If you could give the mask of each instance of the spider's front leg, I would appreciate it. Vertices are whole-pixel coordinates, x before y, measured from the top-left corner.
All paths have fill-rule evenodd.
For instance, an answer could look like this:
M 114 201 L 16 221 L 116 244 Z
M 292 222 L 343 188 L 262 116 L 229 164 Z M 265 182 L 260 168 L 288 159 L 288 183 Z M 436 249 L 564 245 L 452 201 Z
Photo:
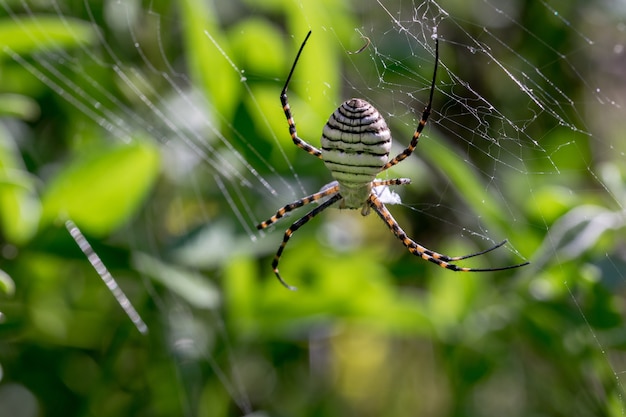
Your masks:
M 317 148 L 309 144 L 298 136 L 294 119 L 289 106 L 287 94 L 288 86 L 296 67 L 296 65 L 307 41 L 311 34 L 311 31 L 309 31 L 302 44 L 297 54 L 284 86 L 281 93 L 280 98 L 284 113 L 289 125 L 289 131 L 294 144 L 308 153 L 321 159 L 322 157 L 322 152 Z
M 383 201 L 388 203 L 391 201 L 386 201 L 385 198 L 393 197 L 395 201 L 390 203 L 395 204 L 400 202 L 399 196 L 393 192 L 385 189 L 389 186 L 402 185 L 406 185 L 411 183 L 411 180 L 408 178 L 395 178 L 397 179 L 378 180 L 374 180 L 371 184 L 371 192 L 375 194 L 378 198 L 383 198 L 379 201 Z M 361 212 L 362 216 L 366 216 L 370 214 L 371 204 L 368 198 L 363 205 Z
M 316 201 L 330 195 L 337 193 L 339 190 L 339 186 L 333 183 L 330 183 L 317 193 L 304 197 L 279 209 L 274 216 L 256 226 L 258 230 L 262 230 L 268 227 L 292 211 L 298 208 Z
M 385 170 L 397 164 L 412 154 L 418 143 L 422 132 L 427 122 L 431 112 L 434 93 L 436 82 L 436 77 L 438 65 L 438 39 L 435 39 L 435 61 L 428 102 L 422 114 L 421 118 L 413 136 L 408 147 L 385 165 L 381 170 Z

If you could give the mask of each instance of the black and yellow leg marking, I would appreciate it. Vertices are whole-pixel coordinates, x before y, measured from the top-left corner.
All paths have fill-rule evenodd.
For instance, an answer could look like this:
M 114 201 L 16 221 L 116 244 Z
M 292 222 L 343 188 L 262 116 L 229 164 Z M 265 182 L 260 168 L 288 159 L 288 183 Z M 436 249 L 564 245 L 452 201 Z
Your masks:
M 308 153 L 321 159 L 322 152 L 317 148 L 309 144 L 305 141 L 298 137 L 295 122 L 290 109 L 287 96 L 287 92 L 289 84 L 299 58 L 310 35 L 311 35 L 311 31 L 309 31 L 302 44 L 297 54 L 282 91 L 280 97 L 281 102 L 285 116 L 288 122 L 290 135 L 294 144 Z
M 292 235 L 302 226 L 318 214 L 342 198 L 340 194 L 337 193 L 325 202 L 311 211 L 306 215 L 292 224 L 286 231 L 284 235 L 283 240 L 276 254 L 272 263 L 272 267 L 275 274 L 279 281 L 287 288 L 291 290 L 296 290 L 296 288 L 287 284 L 280 275 L 278 268 L 280 258 L 284 249 Z
M 280 219 L 288 213 L 298 208 L 320 199 L 327 196 L 337 193 L 339 189 L 338 185 L 334 186 L 314 194 L 305 197 L 287 205 L 279 209 L 274 216 L 256 226 L 259 231 L 266 228 Z
M 427 122 L 431 112 L 434 93 L 436 82 L 436 77 L 438 65 L 438 38 L 435 41 L 435 62 L 429 97 L 429 100 L 423 112 L 419 123 L 409 145 L 405 150 L 383 166 L 382 170 L 385 170 L 395 165 L 405 159 L 413 153 L 419 141 L 420 136 Z
M 527 265 L 530 262 L 502 267 L 484 269 L 460 267 L 450 262 L 453 262 L 481 255 L 496 249 L 505 244 L 505 240 L 492 247 L 480 252 L 462 256 L 452 257 L 435 252 L 428 249 L 409 238 L 399 225 L 385 206 L 376 196 L 372 194 L 369 199 L 370 205 L 379 216 L 383 220 L 398 239 L 405 245 L 411 254 L 450 270 L 464 272 L 485 272 L 505 270 L 516 268 Z
M 374 180 L 372 183 L 372 187 L 382 186 L 399 185 L 405 185 L 410 184 L 411 180 L 407 178 L 397 178 L 399 179 L 378 180 Z

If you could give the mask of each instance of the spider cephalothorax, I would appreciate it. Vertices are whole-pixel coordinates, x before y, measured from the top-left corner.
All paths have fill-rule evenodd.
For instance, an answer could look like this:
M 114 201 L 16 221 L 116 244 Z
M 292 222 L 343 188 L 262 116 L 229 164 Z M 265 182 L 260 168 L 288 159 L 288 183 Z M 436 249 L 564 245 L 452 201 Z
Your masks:
M 405 178 L 382 180 L 377 180 L 376 176 L 381 172 L 397 164 L 413 153 L 423 129 L 431 112 L 438 64 L 438 41 L 435 37 L 435 61 L 428 102 L 423 112 L 419 123 L 407 148 L 391 160 L 388 159 L 392 141 L 390 131 L 382 115 L 367 101 L 357 98 L 350 99 L 341 104 L 331 115 L 323 130 L 320 150 L 299 138 L 287 98 L 288 86 L 299 58 L 310 35 L 309 31 L 297 54 L 282 91 L 280 98 L 294 144 L 312 155 L 322 159 L 336 181 L 329 184 L 320 191 L 280 208 L 274 216 L 258 225 L 257 229 L 264 229 L 295 209 L 320 199 L 327 198 L 324 202 L 291 225 L 285 234 L 272 263 L 273 270 L 280 282 L 290 289 L 295 289 L 284 281 L 278 272 L 278 264 L 282 253 L 288 241 L 295 231 L 323 210 L 334 205 L 344 209 L 361 209 L 362 215 L 367 215 L 372 209 L 383 220 L 394 234 L 406 247 L 413 254 L 449 270 L 467 272 L 479 272 L 496 271 L 517 268 L 528 264 L 528 262 L 502 267 L 481 269 L 460 267 L 453 262 L 484 254 L 505 245 L 505 240 L 483 251 L 463 256 L 452 257 L 429 250 L 408 237 L 373 190 L 375 187 L 407 184 L 411 181 Z

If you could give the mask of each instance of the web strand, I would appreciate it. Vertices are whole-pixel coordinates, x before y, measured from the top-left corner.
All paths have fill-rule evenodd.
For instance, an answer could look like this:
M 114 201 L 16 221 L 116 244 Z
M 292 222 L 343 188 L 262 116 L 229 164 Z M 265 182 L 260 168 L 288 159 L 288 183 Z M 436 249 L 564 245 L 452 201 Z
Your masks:
M 87 258 L 90 263 L 126 314 L 141 334 L 148 334 L 148 327 L 130 301 L 104 264 L 99 256 L 95 252 L 81 231 L 72 220 L 67 220 L 65 224 L 66 228 L 76 243 Z

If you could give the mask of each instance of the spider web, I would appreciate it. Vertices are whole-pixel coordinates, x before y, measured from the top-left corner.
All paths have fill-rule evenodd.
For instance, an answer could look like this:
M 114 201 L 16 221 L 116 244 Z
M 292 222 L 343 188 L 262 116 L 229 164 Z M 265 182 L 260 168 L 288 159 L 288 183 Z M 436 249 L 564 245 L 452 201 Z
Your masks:
M 439 38 L 440 58 L 433 112 L 414 155 L 384 177 L 401 176 L 414 180 L 410 189 L 397 190 L 403 196 L 398 208 L 430 225 L 419 236 L 441 230 L 489 245 L 508 237 L 510 255 L 528 259 L 531 246 L 508 235 L 515 228 L 538 228 L 545 239 L 536 243 L 532 269 L 537 274 L 585 254 L 607 231 L 623 229 L 623 195 L 619 165 L 624 163 L 624 147 L 609 120 L 620 120 L 623 81 L 617 64 L 624 27 L 619 25 L 604 37 L 595 34 L 592 5 L 573 10 L 565 4 L 538 1 L 533 12 L 551 16 L 551 30 L 569 33 L 574 44 L 551 46 L 550 37 L 532 26 L 530 16 L 521 16 L 519 2 L 474 1 L 470 6 L 430 1 L 394 2 L 372 1 L 362 10 L 351 34 L 341 25 L 319 19 L 316 7 L 301 1 L 292 4 L 295 24 L 287 50 L 293 52 L 309 27 L 314 32 L 290 88 L 290 98 L 300 135 L 315 145 L 326 116 L 347 96 L 364 97 L 376 107 L 391 125 L 396 154 L 407 144 L 426 104 L 434 61 L 434 37 Z M 85 1 L 78 7 L 96 36 L 92 44 L 77 40 L 78 48 L 69 53 L 47 30 L 41 8 L 73 31 L 75 9 L 61 2 L 2 2 L 4 12 L 42 51 L 28 55 L 9 45 L 2 47 L 6 56 L 83 114 L 86 124 L 98 125 L 107 141 L 131 144 L 139 135 L 153 138 L 163 151 L 163 182 L 175 185 L 162 192 L 173 200 L 165 209 L 150 201 L 139 222 L 111 241 L 125 241 L 134 253 L 133 266 L 143 278 L 140 284 L 159 311 L 165 349 L 178 357 L 175 372 L 185 415 L 194 415 L 201 402 L 196 391 L 203 383 L 203 376 L 193 372 L 189 363 L 207 365 L 229 396 L 240 413 L 254 415 L 253 400 L 265 394 L 258 380 L 242 378 L 241 352 L 221 308 L 221 295 L 212 284 L 197 284 L 203 291 L 198 298 L 162 277 L 176 277 L 185 282 L 204 279 L 194 271 L 210 269 L 212 279 L 235 264 L 236 257 L 273 254 L 282 234 L 258 235 L 254 226 L 284 204 L 320 189 L 330 178 L 304 156 L 293 151 L 276 92 L 292 57 L 287 55 L 273 74 L 251 72 L 214 21 L 202 29 L 203 51 L 212 57 L 218 77 L 238 94 L 246 109 L 219 107 L 216 86 L 209 98 L 180 56 L 169 56 L 171 42 L 183 42 L 182 28 L 158 3 L 109 2 L 98 8 Z M 346 252 L 368 244 L 364 228 L 341 214 L 332 216 L 320 227 L 319 238 L 335 251 Z M 578 180 L 567 183 L 568 194 L 589 193 L 590 188 L 598 198 L 552 222 L 551 208 L 543 206 L 547 193 L 565 191 L 565 180 L 573 176 Z M 568 278 L 564 283 L 605 363 L 621 392 L 622 356 L 606 351 L 606 343 L 593 328 Z M 317 79 L 309 69 L 325 48 L 338 49 L 347 65 L 341 75 L 320 69 Z M 621 254 L 606 249 L 604 266 L 623 281 Z M 216 19 L 235 23 L 235 6 L 216 4 Z M 547 297 L 546 280 L 536 279 L 528 289 L 539 300 Z M 118 89 L 113 92 L 97 78 L 100 72 L 113 73 Z M 560 74 L 580 86 L 575 95 L 564 89 Z M 526 204 L 535 216 L 532 224 L 520 214 L 520 204 Z M 231 121 L 248 119 L 238 114 L 253 114 L 255 129 Z M 239 6 L 249 15 L 264 15 L 264 7 Z M 523 33 L 531 42 L 521 48 L 510 32 Z M 608 6 L 599 3 L 597 13 L 609 13 Z M 254 375 L 272 374 L 264 369 L 255 369 Z M 357 52 L 363 36 L 369 45 Z M 473 182 L 463 177 L 468 171 L 477 179 Z M 211 338 L 219 340 L 220 352 L 210 350 L 217 344 Z M 311 335 L 311 346 L 316 346 L 316 335 Z
M 412 129 L 424 104 L 428 82 L 428 71 L 415 72 L 416 64 L 428 68 L 434 52 L 433 37 L 439 37 L 443 56 L 432 117 L 429 123 L 436 125 L 437 135 L 442 135 L 448 146 L 458 149 L 464 162 L 469 164 L 488 180 L 487 191 L 502 196 L 501 203 L 508 205 L 504 190 L 510 174 L 520 177 L 559 177 L 567 167 L 560 159 L 560 154 L 592 142 L 600 160 L 616 146 L 596 138 L 579 109 L 584 106 L 607 106 L 618 111 L 621 107 L 615 97 L 607 96 L 600 87 L 591 84 L 578 67 L 577 56 L 594 47 L 594 42 L 581 33 L 574 31 L 580 43 L 567 54 L 556 50 L 535 34 L 530 34 L 536 44 L 530 47 L 542 48 L 551 57 L 548 64 L 538 67 L 506 43 L 497 27 L 512 26 L 528 32 L 512 15 L 515 11 L 505 11 L 486 1 L 474 4 L 475 16 L 486 14 L 475 22 L 459 20 L 435 2 L 414 3 L 412 8 L 392 10 L 379 1 L 379 5 L 396 29 L 386 31 L 374 25 L 362 27 L 359 32 L 372 41 L 372 67 L 376 68 L 378 81 L 375 89 L 388 94 L 384 101 L 368 92 L 371 87 L 352 85 L 354 89 L 388 111 L 387 117 Z M 518 93 L 518 108 L 510 109 L 514 114 L 504 114 L 495 98 L 484 96 L 472 82 L 471 67 L 488 69 L 497 82 L 496 89 L 502 94 Z M 582 85 L 588 95 L 582 99 L 569 97 L 548 74 L 557 65 L 565 70 Z M 401 43 L 412 53 L 408 58 L 391 56 L 386 51 L 386 45 Z M 455 49 L 457 61 L 463 64 L 458 70 L 446 66 L 446 50 Z M 554 15 L 557 22 L 573 30 L 568 22 L 548 4 L 543 2 L 544 12 Z M 364 74 L 355 66 L 359 79 L 372 79 L 371 74 Z M 584 150 L 573 151 L 585 159 Z M 509 215 L 514 216 L 515 209 L 509 208 Z M 493 86 L 480 86 L 491 91 Z M 544 131 L 546 125 L 550 126 L 549 132 Z M 505 55 L 505 60 L 495 55 Z M 596 177 L 602 187 L 602 180 Z

